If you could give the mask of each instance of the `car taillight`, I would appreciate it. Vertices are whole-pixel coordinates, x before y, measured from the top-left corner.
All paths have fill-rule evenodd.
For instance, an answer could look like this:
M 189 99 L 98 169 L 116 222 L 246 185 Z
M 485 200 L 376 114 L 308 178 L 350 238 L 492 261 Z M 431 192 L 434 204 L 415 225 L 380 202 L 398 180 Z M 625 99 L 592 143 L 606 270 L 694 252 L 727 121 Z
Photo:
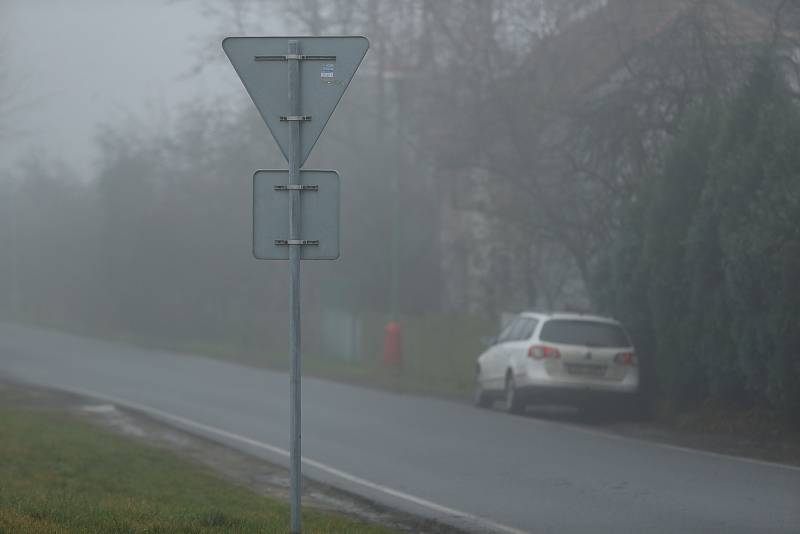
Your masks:
M 555 348 L 542 345 L 530 346 L 528 353 L 528 357 L 539 360 L 546 359 L 556 359 L 560 358 L 560 352 Z
M 637 359 L 634 352 L 625 352 L 616 354 L 614 360 L 616 364 L 635 366 L 637 365 Z

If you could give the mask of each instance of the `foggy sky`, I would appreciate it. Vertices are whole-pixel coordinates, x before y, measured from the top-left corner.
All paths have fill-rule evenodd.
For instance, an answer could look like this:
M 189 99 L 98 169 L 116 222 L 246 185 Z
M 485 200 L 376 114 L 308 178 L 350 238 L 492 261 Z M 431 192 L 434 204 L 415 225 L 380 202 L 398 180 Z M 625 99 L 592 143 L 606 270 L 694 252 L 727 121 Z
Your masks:
M 186 76 L 198 62 L 201 50 L 219 31 L 218 22 L 202 16 L 201 2 L 158 0 L 117 1 L 101 0 L 1 0 L 0 5 L 0 40 L 6 48 L 15 83 L 22 87 L 22 109 L 14 116 L 15 134 L 0 145 L 0 167 L 7 167 L 32 150 L 63 161 L 82 174 L 92 171 L 96 153 L 93 145 L 97 124 L 128 120 L 132 115 L 155 121 L 164 119 L 177 104 L 199 98 L 208 99 L 238 91 L 239 82 L 221 61 L 195 76 Z

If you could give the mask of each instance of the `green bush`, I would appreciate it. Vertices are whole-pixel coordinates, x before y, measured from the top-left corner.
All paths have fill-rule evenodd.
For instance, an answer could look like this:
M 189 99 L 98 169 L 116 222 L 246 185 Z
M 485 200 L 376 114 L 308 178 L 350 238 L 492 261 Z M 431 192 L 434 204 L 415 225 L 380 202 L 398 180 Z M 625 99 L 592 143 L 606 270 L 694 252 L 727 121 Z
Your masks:
M 773 61 L 765 58 L 758 62 L 751 76 L 731 99 L 703 101 L 684 118 L 679 132 L 665 151 L 659 167 L 639 197 L 627 207 L 627 224 L 603 265 L 601 280 L 605 285 L 604 306 L 629 323 L 640 346 L 652 359 L 652 374 L 662 394 L 674 407 L 696 404 L 710 398 L 749 403 L 766 402 L 787 413 L 800 407 L 800 192 L 800 110 L 787 89 L 783 74 Z

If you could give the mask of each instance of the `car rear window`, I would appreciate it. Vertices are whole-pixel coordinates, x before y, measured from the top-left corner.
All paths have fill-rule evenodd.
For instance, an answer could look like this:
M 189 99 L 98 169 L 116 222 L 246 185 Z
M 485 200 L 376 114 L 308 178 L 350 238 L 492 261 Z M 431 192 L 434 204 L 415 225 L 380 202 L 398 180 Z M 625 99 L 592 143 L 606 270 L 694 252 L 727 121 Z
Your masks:
M 540 340 L 553 343 L 599 347 L 625 347 L 630 346 L 630 342 L 625 332 L 620 326 L 612 324 L 585 320 L 552 320 L 544 323 L 540 336 Z

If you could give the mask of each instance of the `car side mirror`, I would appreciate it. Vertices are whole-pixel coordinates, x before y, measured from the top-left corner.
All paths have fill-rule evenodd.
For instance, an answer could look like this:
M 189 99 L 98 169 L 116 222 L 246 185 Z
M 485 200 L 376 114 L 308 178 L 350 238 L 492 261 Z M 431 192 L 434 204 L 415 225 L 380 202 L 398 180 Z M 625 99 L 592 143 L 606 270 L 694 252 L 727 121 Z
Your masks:
M 497 340 L 497 336 L 485 336 L 480 338 L 482 344 L 487 348 L 491 347 L 496 344 Z

